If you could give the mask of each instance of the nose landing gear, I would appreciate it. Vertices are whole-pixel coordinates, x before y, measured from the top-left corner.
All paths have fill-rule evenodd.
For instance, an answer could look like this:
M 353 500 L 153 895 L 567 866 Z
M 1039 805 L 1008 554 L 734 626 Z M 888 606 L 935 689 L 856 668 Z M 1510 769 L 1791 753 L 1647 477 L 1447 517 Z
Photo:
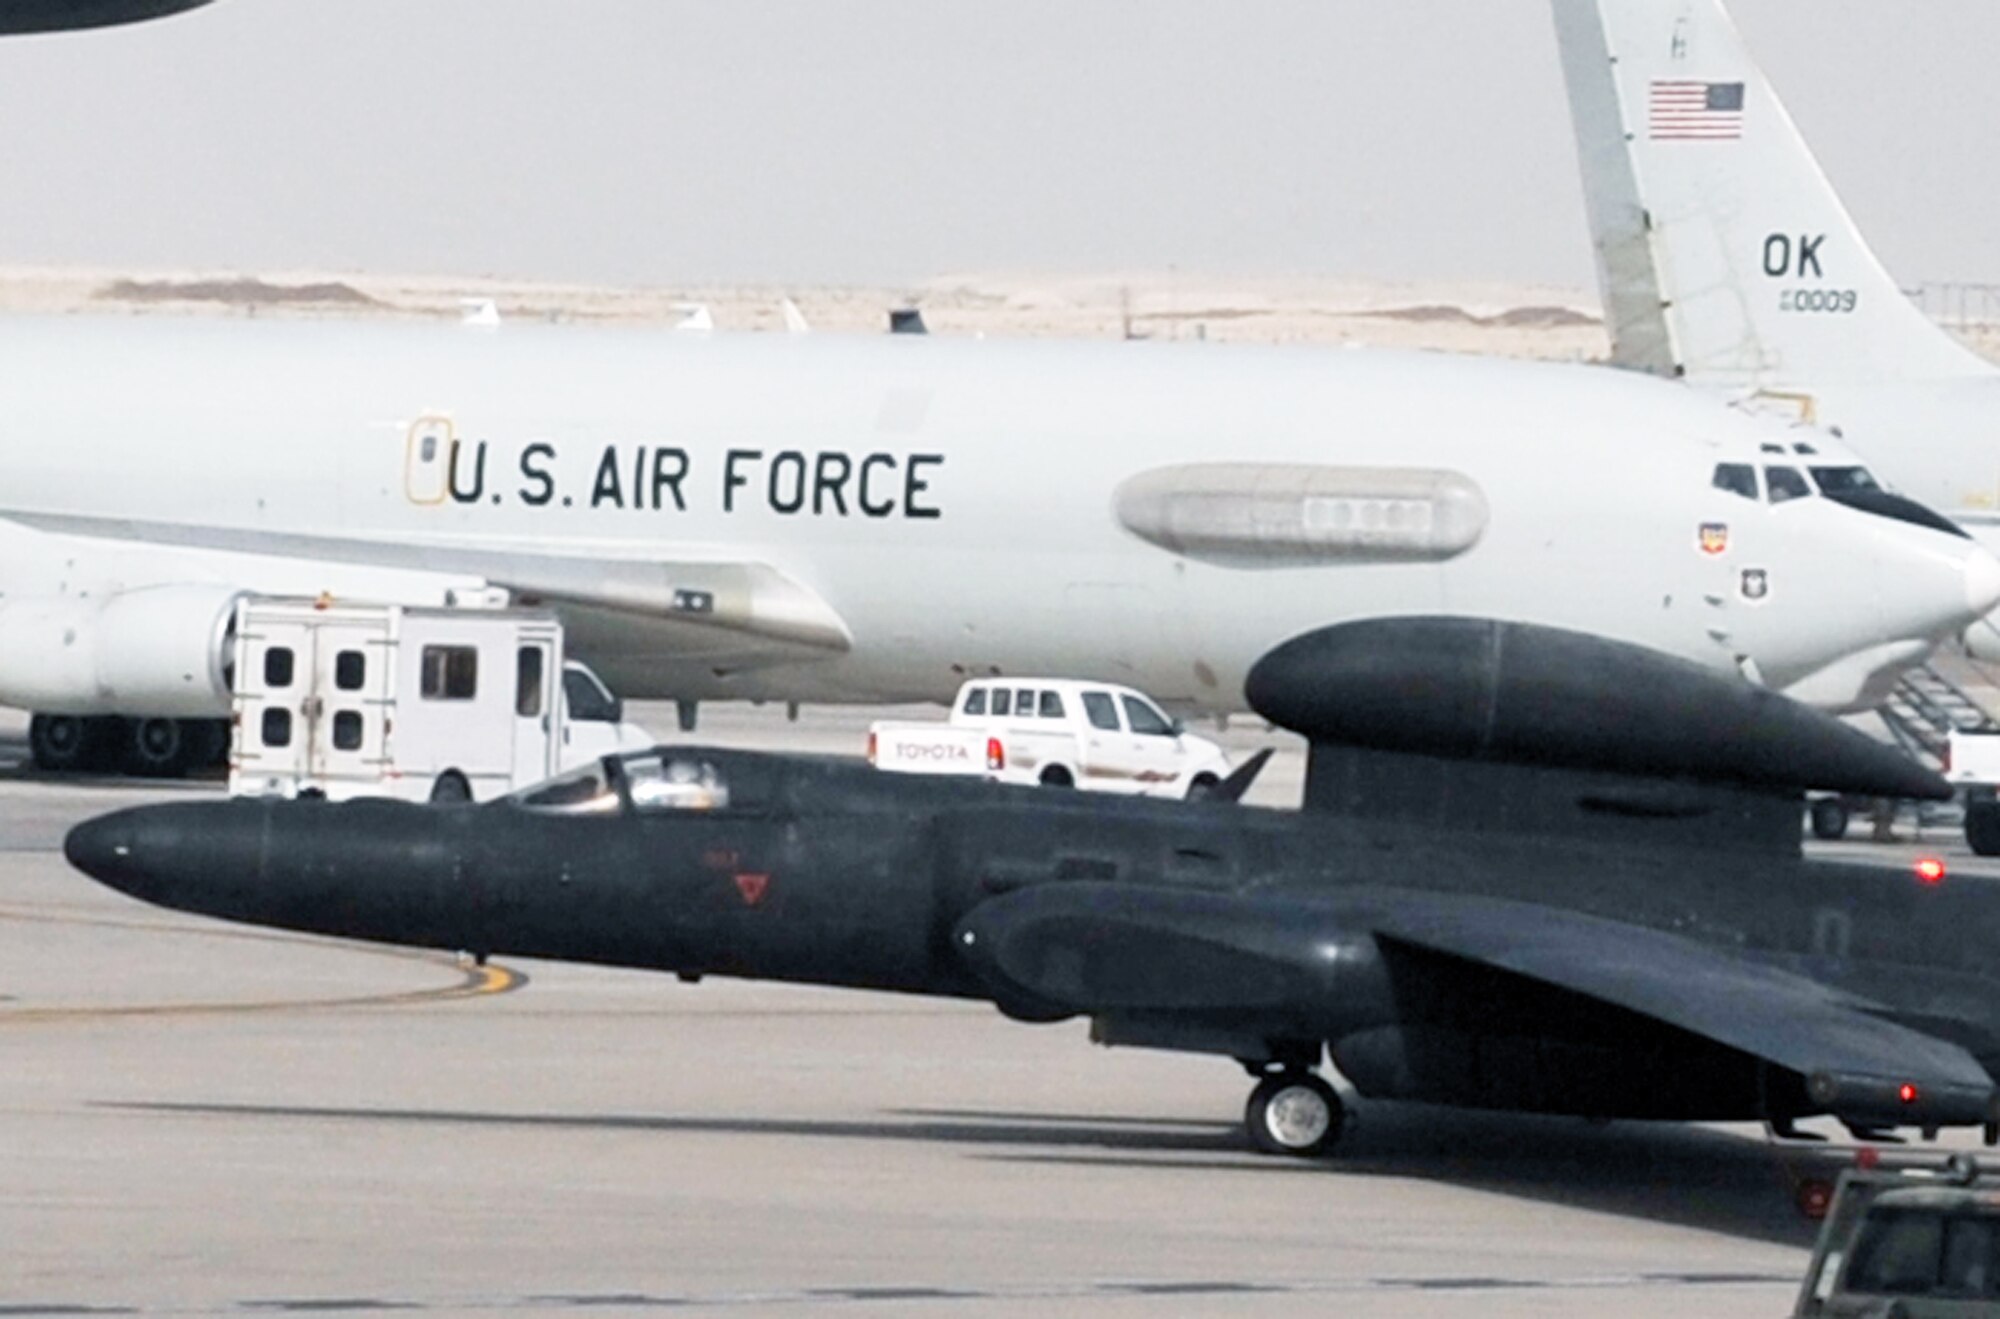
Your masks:
M 1333 1088 L 1314 1072 L 1300 1068 L 1285 1068 L 1265 1074 L 1253 1089 L 1246 1106 L 1245 1126 L 1253 1147 L 1261 1153 L 1306 1158 L 1325 1156 L 1338 1144 L 1346 1119 L 1346 1108 Z

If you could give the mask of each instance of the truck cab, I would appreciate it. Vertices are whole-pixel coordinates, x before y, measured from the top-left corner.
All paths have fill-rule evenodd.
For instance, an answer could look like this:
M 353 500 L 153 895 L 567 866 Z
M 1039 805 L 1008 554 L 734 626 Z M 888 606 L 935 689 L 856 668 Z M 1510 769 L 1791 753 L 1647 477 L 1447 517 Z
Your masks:
M 1982 1175 L 1970 1158 L 1959 1156 L 1941 1174 L 1858 1172 L 1844 1173 L 1793 1312 L 1797 1317 L 1897 1316 L 1901 1319 L 1941 1319 L 2000 1314 L 2000 1177 Z

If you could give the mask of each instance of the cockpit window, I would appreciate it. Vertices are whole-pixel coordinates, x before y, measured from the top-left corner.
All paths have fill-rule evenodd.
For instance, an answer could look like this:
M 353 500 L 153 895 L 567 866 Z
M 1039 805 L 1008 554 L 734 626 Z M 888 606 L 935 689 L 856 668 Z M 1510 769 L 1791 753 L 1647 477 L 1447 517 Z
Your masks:
M 618 797 L 601 761 L 594 761 L 588 765 L 513 793 L 508 800 L 523 809 L 550 814 L 585 814 L 610 813 L 619 809 Z
M 1754 467 L 1749 464 L 1724 463 L 1716 465 L 1712 481 L 1714 487 L 1754 501 L 1760 497 Z
M 1833 497 L 1850 493 L 1881 490 L 1880 485 L 1865 467 L 1857 466 L 1813 467 L 1809 469 L 1814 480 L 1824 494 Z
M 722 773 L 713 763 L 698 756 L 672 753 L 635 756 L 623 762 L 633 806 L 640 812 L 675 811 L 706 811 L 726 809 L 730 804 L 729 788 Z
M 1794 499 L 1810 497 L 1813 492 L 1802 473 L 1796 469 L 1788 467 L 1773 466 L 1765 468 L 1765 473 L 1770 501 L 1774 506 Z

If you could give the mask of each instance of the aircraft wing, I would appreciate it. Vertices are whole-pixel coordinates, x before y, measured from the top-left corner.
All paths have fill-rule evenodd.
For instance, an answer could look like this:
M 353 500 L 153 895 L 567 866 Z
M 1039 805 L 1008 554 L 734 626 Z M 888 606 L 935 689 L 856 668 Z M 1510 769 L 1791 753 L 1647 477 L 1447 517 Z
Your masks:
M 48 533 L 84 538 L 121 546 L 167 546 L 225 554 L 399 569 L 477 579 L 509 590 L 519 603 L 582 607 L 674 625 L 696 643 L 703 634 L 727 636 L 789 654 L 845 653 L 852 638 L 844 621 L 819 594 L 774 566 L 758 562 L 692 557 L 675 562 L 554 554 L 510 544 L 380 541 L 279 531 L 9 510 L 0 510 L 0 519 Z
M 1943 1103 L 1962 1095 L 1978 1119 L 1989 1110 L 1994 1079 L 1963 1047 L 1885 1019 L 1880 1006 L 1754 958 L 1656 930 L 1532 904 L 1461 895 L 1386 894 L 1366 922 L 1379 941 L 1427 950 L 1504 971 L 1630 1010 L 1805 1076 L 1811 1097 L 1834 1108 L 1843 1097 L 1873 1098 L 1885 1114 L 1893 1114 L 1907 1083 L 1926 1101 Z
M 1628 1011 L 1797 1074 L 1814 1103 L 1845 1118 L 1882 1124 L 1975 1123 L 1990 1117 L 1995 1088 L 1988 1072 L 1962 1046 L 1887 1020 L 1877 1005 L 1744 954 L 1626 923 L 1534 904 L 1460 894 L 1381 890 L 1342 893 L 1332 901 L 1291 892 L 1216 893 L 1082 883 L 1037 886 L 984 903 L 960 925 L 959 947 L 1005 1009 L 1024 1015 L 1145 1013 L 1210 1022 L 1310 1022 L 1316 1005 L 1340 994 L 1340 965 L 1357 941 L 1373 940 L 1386 959 L 1445 993 L 1452 989 L 1454 962 L 1470 964 L 1467 984 L 1497 970 Z
M 43 33 L 102 27 L 148 20 L 175 14 L 204 5 L 210 0 L 4 0 L 0 5 L 0 34 Z

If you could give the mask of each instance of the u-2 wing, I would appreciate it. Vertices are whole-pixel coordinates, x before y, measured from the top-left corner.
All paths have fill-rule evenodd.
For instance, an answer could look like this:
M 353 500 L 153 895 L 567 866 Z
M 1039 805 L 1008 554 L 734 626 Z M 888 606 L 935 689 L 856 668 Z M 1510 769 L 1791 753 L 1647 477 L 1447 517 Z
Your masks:
M 1456 895 L 1400 893 L 1384 896 L 1366 920 L 1378 939 L 1440 953 L 1511 973 L 1632 1011 L 1774 1064 L 1804 1077 L 1809 1098 L 1837 1115 L 1868 1123 L 1930 1125 L 1979 1123 L 1993 1116 L 1993 1078 L 1963 1047 L 1875 1016 L 1875 1006 L 1771 965 L 1678 936 L 1584 914 L 1498 899 Z
M 1449 994 L 1455 962 L 1468 964 L 1467 985 L 1496 970 L 1624 1010 L 1797 1075 L 1813 1107 L 1862 1125 L 1944 1126 L 1983 1123 L 1993 1115 L 1995 1086 L 1987 1071 L 1962 1047 L 1885 1019 L 1875 1006 L 1750 957 L 1639 926 L 1533 904 L 1466 895 L 1402 891 L 1351 891 L 1330 899 L 1277 891 L 1226 893 L 1086 883 L 1041 885 L 992 899 L 974 910 L 954 932 L 962 955 L 1005 1010 L 1023 1017 L 1136 1014 L 1236 1032 L 1314 1038 L 1339 1032 L 1344 1005 L 1343 961 L 1369 941 L 1392 963 L 1405 948 L 1440 955 L 1411 960 L 1406 970 Z

